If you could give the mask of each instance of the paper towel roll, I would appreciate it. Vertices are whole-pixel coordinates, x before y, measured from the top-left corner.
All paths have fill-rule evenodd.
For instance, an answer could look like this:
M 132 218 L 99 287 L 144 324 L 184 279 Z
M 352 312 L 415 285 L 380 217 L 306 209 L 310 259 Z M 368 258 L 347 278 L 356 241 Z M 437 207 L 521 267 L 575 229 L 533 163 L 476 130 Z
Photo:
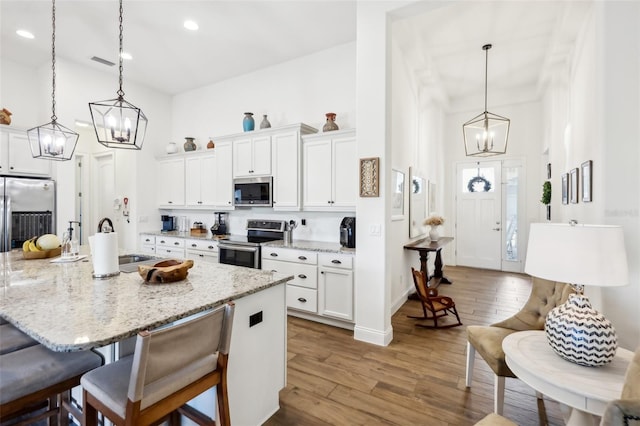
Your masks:
M 119 274 L 118 248 L 118 242 L 117 233 L 112 232 L 110 233 L 96 233 L 93 237 L 91 243 L 91 248 L 94 271 L 92 276 L 100 278 Z

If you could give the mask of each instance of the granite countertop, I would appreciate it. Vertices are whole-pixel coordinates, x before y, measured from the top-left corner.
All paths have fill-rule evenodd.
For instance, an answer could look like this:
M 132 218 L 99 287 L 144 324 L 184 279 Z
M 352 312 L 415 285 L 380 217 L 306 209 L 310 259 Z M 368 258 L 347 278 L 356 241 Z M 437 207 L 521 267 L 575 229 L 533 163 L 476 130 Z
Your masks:
M 263 246 L 268 247 L 274 247 L 294 249 L 328 253 L 351 254 L 355 255 L 356 251 L 355 248 L 350 248 L 342 247 L 339 243 L 304 240 L 294 240 L 290 243 L 286 243 L 281 240 L 264 243 Z
M 105 279 L 92 279 L 92 265 L 90 258 L 70 263 L 51 263 L 49 259 L 25 260 L 19 250 L 0 254 L 0 275 L 2 279 L 0 290 L 0 315 L 24 332 L 54 351 L 77 351 L 107 345 L 135 335 L 139 331 L 157 327 L 239 298 L 288 281 L 294 277 L 273 272 L 222 264 L 195 261 L 185 280 L 167 284 L 146 284 L 137 273 L 121 273 L 117 276 Z

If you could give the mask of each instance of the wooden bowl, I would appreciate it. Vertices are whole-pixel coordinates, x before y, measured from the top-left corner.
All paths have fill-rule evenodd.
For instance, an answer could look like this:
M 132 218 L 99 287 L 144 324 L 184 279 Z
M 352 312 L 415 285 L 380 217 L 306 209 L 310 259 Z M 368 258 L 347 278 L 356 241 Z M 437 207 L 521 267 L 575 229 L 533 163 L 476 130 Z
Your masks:
M 49 250 L 36 251 L 32 252 L 23 252 L 23 257 L 28 260 L 35 259 L 40 259 L 49 258 L 61 255 L 61 247 L 59 247 Z
M 173 259 L 169 259 L 157 263 L 153 265 L 138 265 L 138 272 L 144 281 L 151 283 L 169 283 L 184 280 L 188 274 L 188 269 L 194 266 L 193 260 L 187 260 L 181 261 Z

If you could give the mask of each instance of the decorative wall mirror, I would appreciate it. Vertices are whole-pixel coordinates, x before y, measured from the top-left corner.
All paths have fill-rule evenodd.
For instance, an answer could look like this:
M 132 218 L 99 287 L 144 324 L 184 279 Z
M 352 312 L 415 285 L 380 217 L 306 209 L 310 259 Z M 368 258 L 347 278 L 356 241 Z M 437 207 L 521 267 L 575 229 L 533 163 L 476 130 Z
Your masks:
M 409 170 L 410 183 L 409 204 L 409 234 L 410 238 L 415 238 L 425 234 L 426 232 L 423 222 L 426 217 L 427 199 L 427 190 L 426 181 L 422 174 L 414 168 L 410 167 Z

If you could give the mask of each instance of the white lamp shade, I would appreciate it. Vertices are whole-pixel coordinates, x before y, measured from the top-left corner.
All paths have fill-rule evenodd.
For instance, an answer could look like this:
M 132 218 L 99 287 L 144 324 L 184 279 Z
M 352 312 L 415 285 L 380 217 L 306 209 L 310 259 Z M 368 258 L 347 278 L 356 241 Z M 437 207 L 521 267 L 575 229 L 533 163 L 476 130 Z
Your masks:
M 549 280 L 579 285 L 608 286 L 620 286 L 628 284 L 628 267 L 622 227 L 616 226 L 596 225 L 537 223 L 532 223 L 530 229 L 525 269 L 526 274 Z

